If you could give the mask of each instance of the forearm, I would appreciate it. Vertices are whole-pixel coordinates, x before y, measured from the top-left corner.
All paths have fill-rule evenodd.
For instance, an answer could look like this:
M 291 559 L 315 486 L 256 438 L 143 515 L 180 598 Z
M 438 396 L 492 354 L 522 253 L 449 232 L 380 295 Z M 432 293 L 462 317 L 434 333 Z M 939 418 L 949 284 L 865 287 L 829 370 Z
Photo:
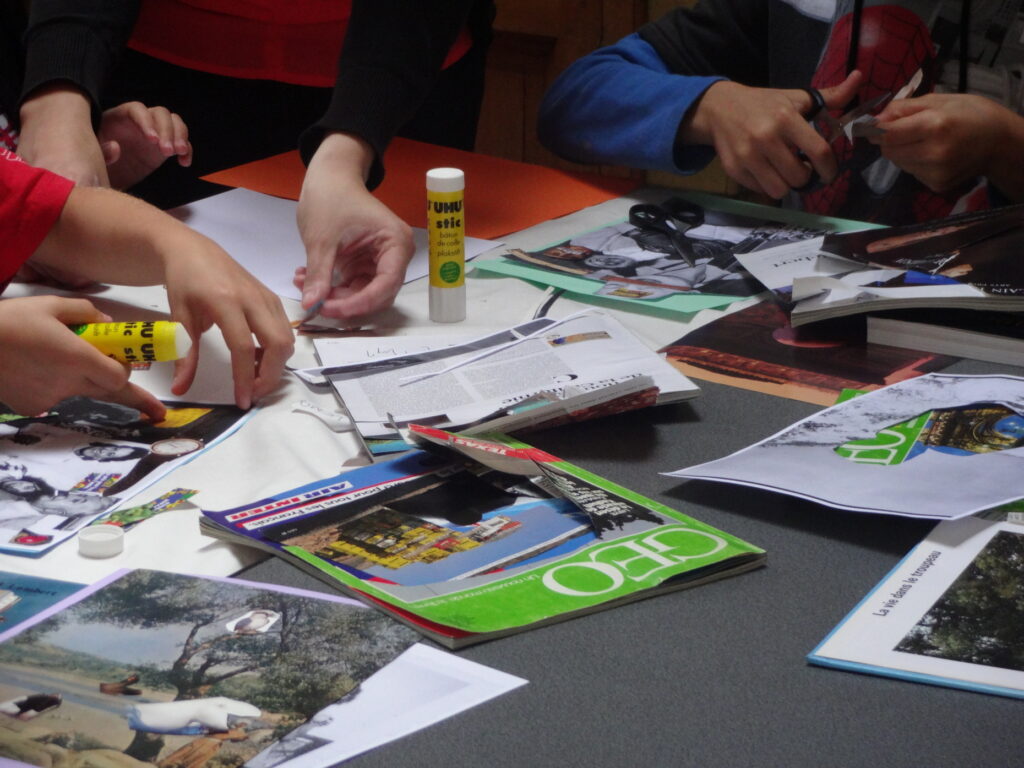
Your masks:
M 20 111 L 21 133 L 29 135 L 47 125 L 74 126 L 87 126 L 91 130 L 91 104 L 88 95 L 79 87 L 68 81 L 59 81 L 42 87 L 33 93 L 31 98 L 22 104 Z
M 193 250 L 197 240 L 207 240 L 169 215 L 133 197 L 110 189 L 91 187 L 76 187 L 71 193 L 57 222 L 29 261 L 58 268 L 95 281 L 129 285 L 153 285 L 165 282 L 166 262 L 172 255 Z
M 339 64 L 339 73 L 328 109 L 324 116 L 301 136 L 300 151 L 307 164 L 325 136 L 333 131 L 357 135 L 371 146 L 375 155 L 368 179 L 371 189 L 381 181 L 383 170 L 380 160 L 389 142 L 414 114 L 429 92 L 452 46 L 465 23 L 474 0 L 422 0 L 413 4 L 400 0 L 354 0 L 351 17 Z
M 58 82 L 73 84 L 87 96 L 91 104 L 93 121 L 98 125 L 102 86 L 112 70 L 129 36 L 138 12 L 140 0 L 106 0 L 100 3 L 81 0 L 33 0 L 30 7 L 29 26 L 25 35 L 26 67 L 22 95 L 23 100 L 41 87 Z
M 673 172 L 691 172 L 701 169 L 714 155 L 709 147 L 695 145 L 680 153 L 674 151 L 680 123 L 707 88 L 721 78 L 672 75 L 651 46 L 634 34 L 611 46 L 601 49 L 572 64 L 555 82 L 545 96 L 540 109 L 537 135 L 548 149 L 570 160 L 592 163 L 606 163 Z

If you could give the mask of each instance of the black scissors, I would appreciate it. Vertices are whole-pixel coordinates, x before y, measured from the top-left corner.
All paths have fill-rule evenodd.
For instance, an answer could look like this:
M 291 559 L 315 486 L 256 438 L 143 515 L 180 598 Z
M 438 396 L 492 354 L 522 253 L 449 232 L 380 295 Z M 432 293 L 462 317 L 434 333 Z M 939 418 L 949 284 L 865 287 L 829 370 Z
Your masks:
M 812 107 L 806 118 L 812 125 L 818 127 L 824 139 L 831 144 L 844 135 L 852 142 L 855 137 L 867 137 L 883 135 L 884 131 L 876 125 L 877 119 L 872 113 L 892 98 L 893 94 L 888 91 L 882 93 L 850 110 L 837 119 L 828 112 L 823 95 L 816 88 L 804 88 L 812 100 Z M 793 190 L 799 193 L 809 192 L 822 184 L 819 174 L 813 171 L 810 178 L 804 185 Z M 798 152 L 798 157 L 802 160 L 808 160 L 803 152 Z
M 685 235 L 686 231 L 703 223 L 703 210 L 698 206 L 677 198 L 672 198 L 660 205 L 644 203 L 634 205 L 629 208 L 629 223 L 643 230 L 652 230 L 666 235 L 679 257 L 692 267 L 696 264 L 692 243 Z

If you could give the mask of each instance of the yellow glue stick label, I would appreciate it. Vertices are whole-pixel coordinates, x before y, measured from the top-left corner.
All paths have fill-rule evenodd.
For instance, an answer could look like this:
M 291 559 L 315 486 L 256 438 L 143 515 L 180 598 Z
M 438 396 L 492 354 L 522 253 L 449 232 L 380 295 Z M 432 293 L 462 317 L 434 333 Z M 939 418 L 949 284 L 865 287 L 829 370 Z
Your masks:
M 173 321 L 137 321 L 84 324 L 70 326 L 74 332 L 104 354 L 119 361 L 127 363 L 166 361 L 175 360 L 185 355 L 190 345 L 187 333 L 181 324 Z
M 463 191 L 443 192 L 427 190 L 427 216 L 429 267 L 429 284 L 433 287 L 449 288 L 462 286 L 464 282 L 465 263 L 464 238 Z

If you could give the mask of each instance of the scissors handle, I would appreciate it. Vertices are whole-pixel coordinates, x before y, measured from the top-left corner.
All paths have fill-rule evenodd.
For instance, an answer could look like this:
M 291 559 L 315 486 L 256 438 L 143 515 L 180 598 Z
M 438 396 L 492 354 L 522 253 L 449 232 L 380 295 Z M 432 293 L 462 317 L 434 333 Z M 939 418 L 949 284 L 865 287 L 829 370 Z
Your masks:
M 689 241 L 684 234 L 671 223 L 669 214 L 659 205 L 642 203 L 631 206 L 629 210 L 629 220 L 632 225 L 642 229 L 647 229 L 660 232 L 668 237 L 677 255 L 689 265 L 694 267 L 695 263 Z

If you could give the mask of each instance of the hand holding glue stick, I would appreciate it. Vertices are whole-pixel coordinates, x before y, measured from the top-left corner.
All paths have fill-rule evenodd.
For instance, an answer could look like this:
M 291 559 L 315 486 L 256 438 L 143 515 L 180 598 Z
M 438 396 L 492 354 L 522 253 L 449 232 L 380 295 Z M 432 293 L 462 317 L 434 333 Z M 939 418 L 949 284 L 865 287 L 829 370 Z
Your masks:
M 165 285 L 171 318 L 180 323 L 194 341 L 216 324 L 230 352 L 235 403 L 244 409 L 279 386 L 284 367 L 293 350 L 294 335 L 279 299 L 229 256 L 220 246 L 166 213 L 135 198 L 109 189 L 63 186 L 66 182 L 49 173 L 0 156 L 0 175 L 11 186 L 47 183 L 56 200 L 46 235 L 29 253 L 11 251 L 12 268 L 28 256 L 28 265 L 60 269 L 94 281 L 126 285 Z M 0 349 L 4 349 L 4 365 L 0 373 L 0 400 L 21 413 L 37 413 L 75 394 L 127 403 L 153 416 L 164 412 L 159 400 L 128 382 L 129 370 L 86 344 L 67 329 L 68 325 L 111 320 L 85 300 L 32 297 L 42 303 L 14 305 L 32 313 L 32 324 L 19 320 L 10 304 L 29 300 L 7 299 L 0 302 L 6 310 L 0 332 Z M 172 390 L 177 396 L 187 394 L 200 361 L 198 343 L 177 363 Z M 72 374 L 74 360 L 81 366 L 81 373 Z M 36 369 L 45 362 L 50 371 Z
M 75 324 L 70 327 L 76 334 L 107 356 L 124 363 L 157 362 L 177 360 L 185 357 L 191 347 L 191 340 L 182 323 L 170 321 L 136 321 Z
M 108 357 L 70 331 L 68 325 L 103 322 L 111 319 L 95 308 L 88 300 L 48 296 L 0 299 L 0 347 L 4 364 L 0 368 L 0 400 L 16 413 L 31 416 L 44 412 L 66 398 L 78 395 L 122 404 L 140 411 L 154 421 L 162 421 L 166 408 L 155 396 L 129 381 L 129 373 L 125 365 Z

